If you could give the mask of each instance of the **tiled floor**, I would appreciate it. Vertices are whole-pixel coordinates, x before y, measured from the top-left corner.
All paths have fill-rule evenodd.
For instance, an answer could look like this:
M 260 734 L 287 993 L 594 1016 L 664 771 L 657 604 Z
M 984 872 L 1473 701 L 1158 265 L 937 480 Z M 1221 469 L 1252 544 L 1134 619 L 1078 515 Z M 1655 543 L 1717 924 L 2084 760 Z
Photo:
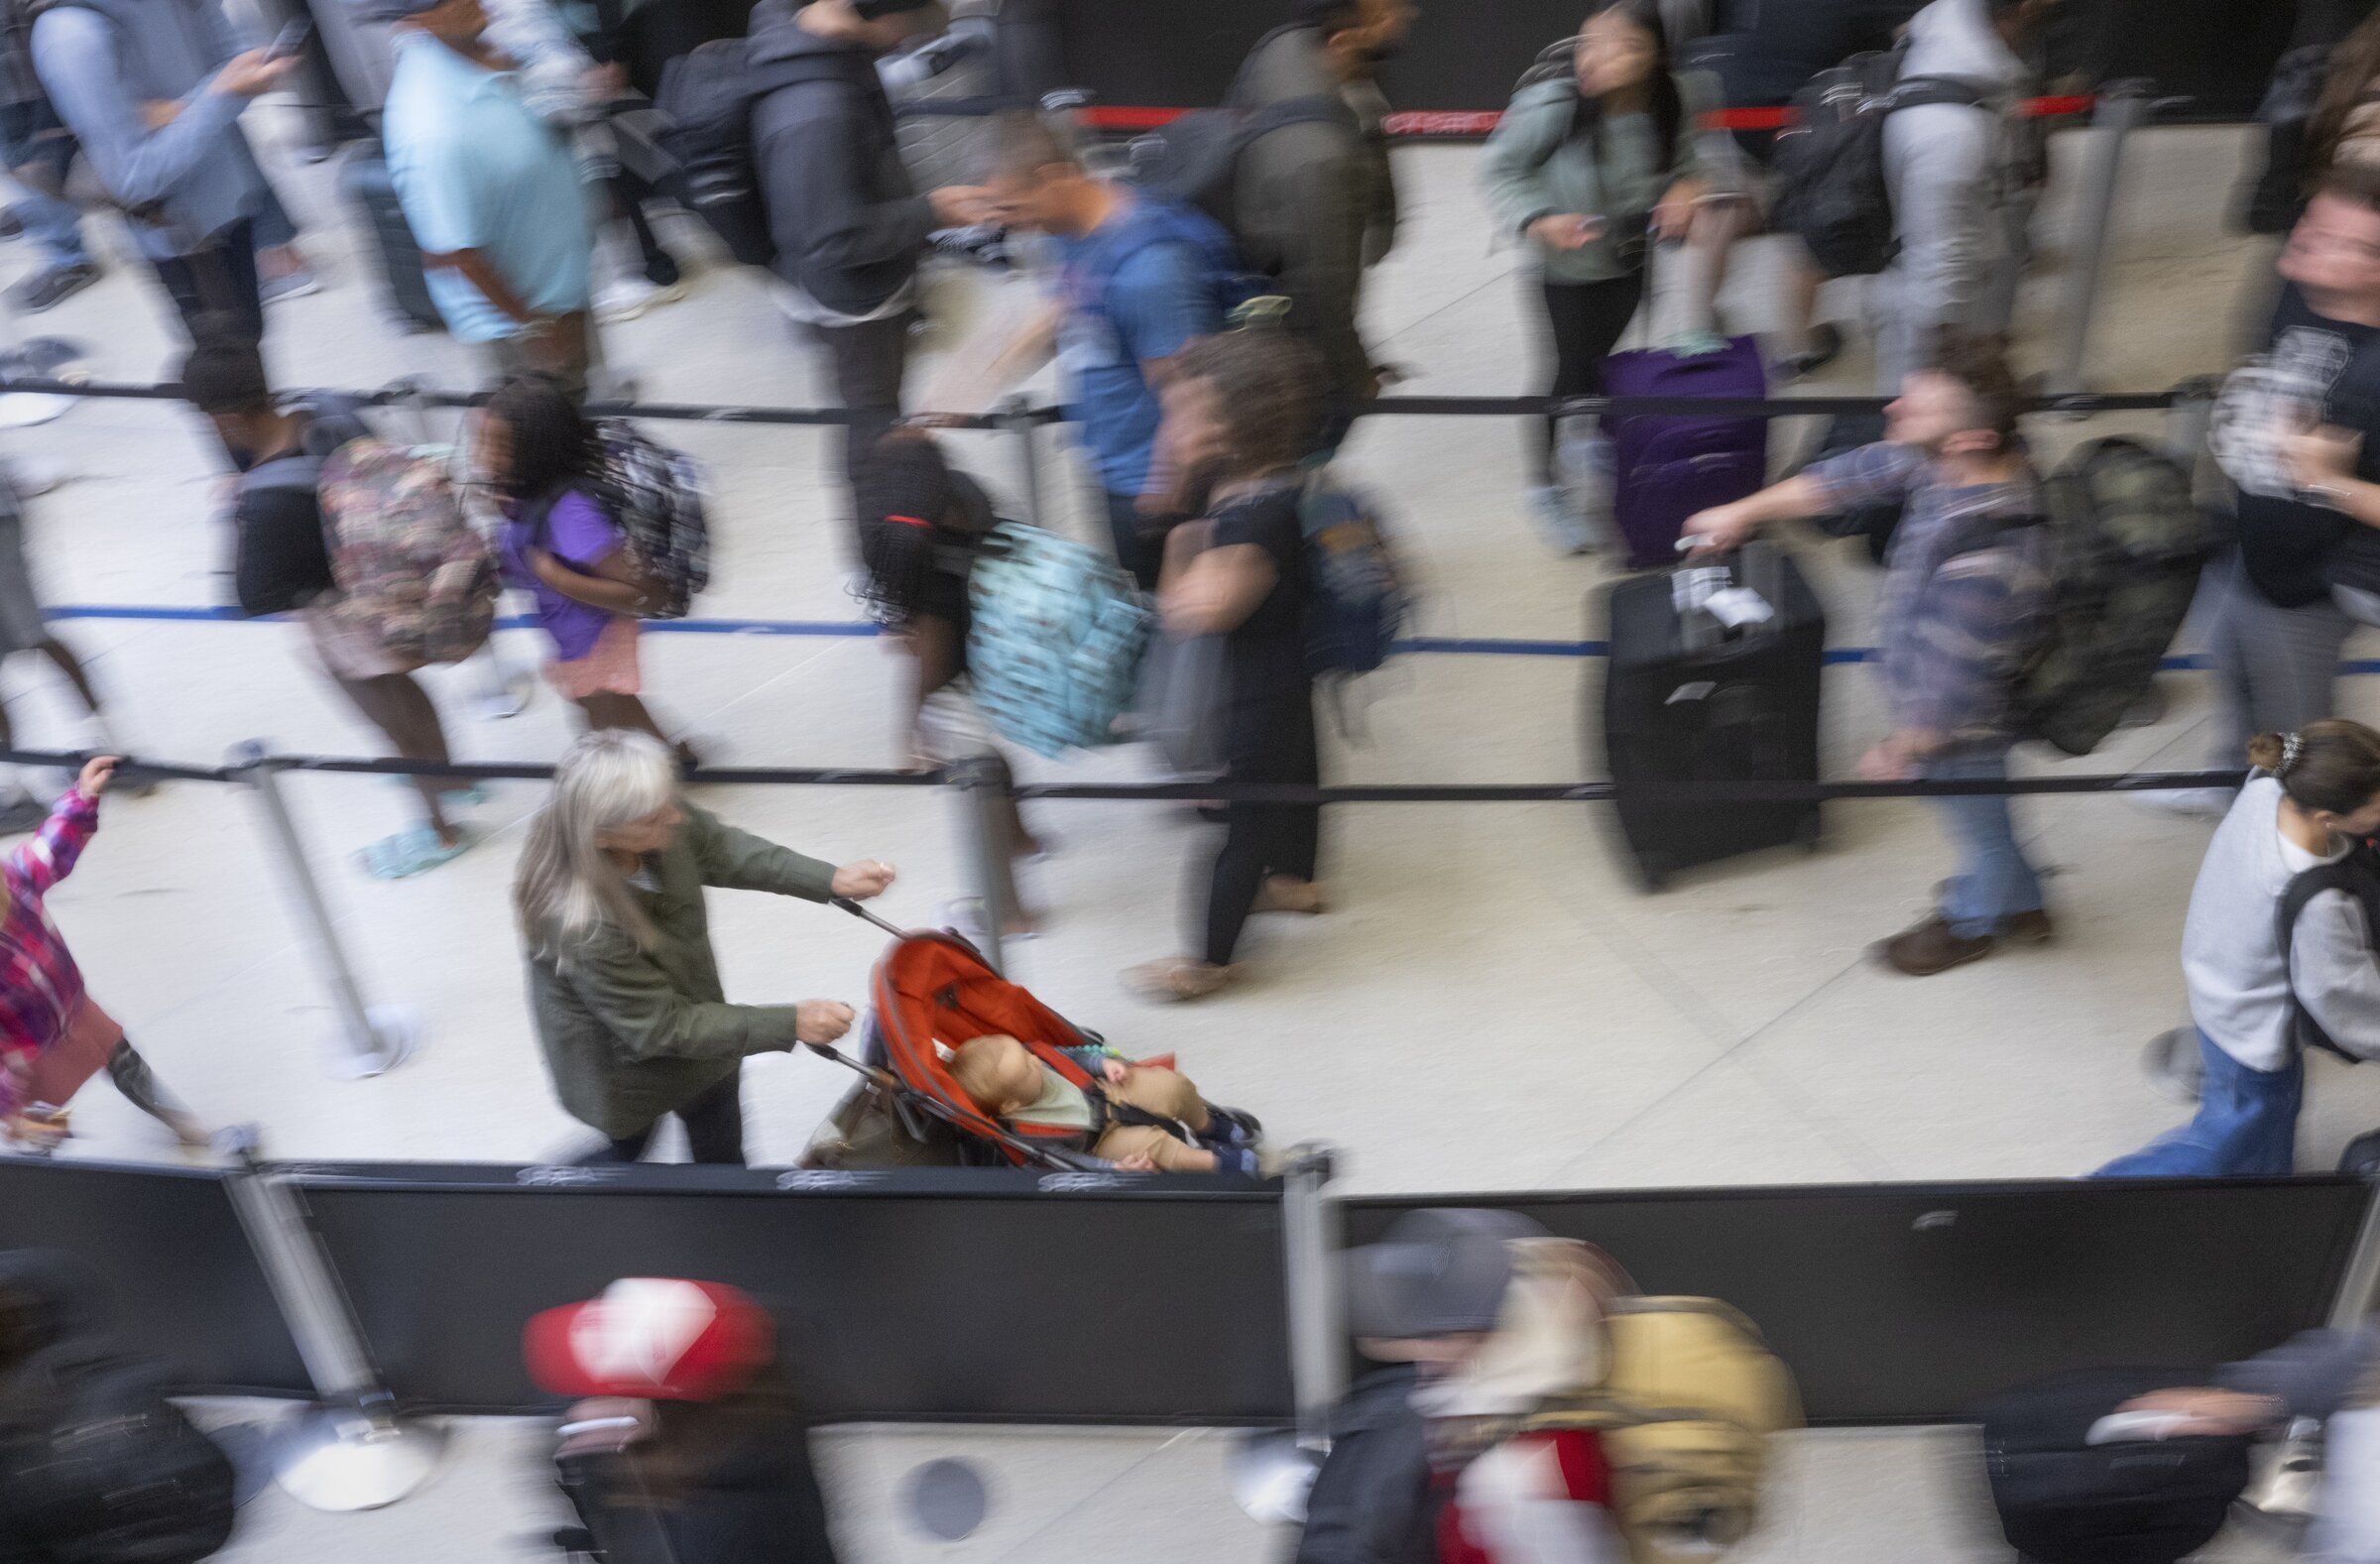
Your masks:
M 1175 1051 L 1218 1096 L 1255 1108 L 1278 1137 L 1340 1143 L 1351 1187 L 1371 1190 L 2072 1175 L 2139 1143 L 2178 1116 L 2136 1074 L 2139 1044 L 2179 1019 L 2175 942 L 2205 828 L 2098 796 L 2028 801 L 2023 818 L 2055 880 L 2061 943 L 1915 984 L 1878 973 L 1861 950 L 1919 913 L 1948 854 L 1922 806 L 1836 805 L 1825 852 L 1744 861 L 1644 898 L 1614 864 L 1592 807 L 1351 806 L 1329 821 L 1330 917 L 1260 930 L 1257 981 L 1202 1008 L 1161 1012 L 1124 997 L 1115 971 L 1177 946 L 1183 891 L 1207 850 L 1207 830 L 1170 806 L 1051 802 L 1040 817 L 1064 848 L 1034 891 L 1051 917 L 1014 967 L 1043 997 L 1136 1051 Z M 243 796 L 192 784 L 110 806 L 107 829 L 54 902 L 99 995 L 172 1084 L 211 1118 L 260 1121 L 272 1152 L 297 1157 L 534 1159 L 570 1139 L 527 1032 L 504 890 L 535 786 L 499 784 L 472 854 L 415 883 L 381 886 L 351 872 L 346 853 L 403 820 L 404 796 L 382 781 L 300 777 L 290 787 L 373 999 L 416 1008 L 430 1040 L 416 1061 L 372 1082 L 334 1081 L 317 1065 L 336 1028 Z M 837 1435 L 832 1459 L 856 1557 L 1260 1558 L 1266 1546 L 1224 1496 L 1221 1435 Z M 194 421 L 169 404 L 95 403 L 0 445 L 72 475 L 33 513 L 37 560 L 54 604 L 208 606 L 225 600 L 214 473 Z M 1350 459 L 1390 502 L 1428 582 L 1426 635 L 1567 642 L 1598 633 L 1602 564 L 1547 557 L 1519 513 L 1521 431 L 1504 420 L 1376 420 L 1362 426 Z M 2138 144 L 2091 358 L 2103 389 L 2153 389 L 2225 364 L 2249 255 L 2219 225 L 2242 138 L 2196 128 L 2152 133 Z M 118 698 L 138 749 L 202 762 L 253 736 L 298 751 L 360 753 L 370 742 L 307 668 L 293 627 L 95 618 L 65 627 Z M 677 635 L 648 641 L 651 696 L 741 764 L 893 765 L 895 662 L 862 638 Z M 1581 712 L 1599 665 L 1572 656 L 1411 656 L 1376 680 L 1364 744 L 1334 746 L 1330 775 L 1349 781 L 1541 782 L 1582 776 Z M 1400 152 L 1412 194 L 1406 238 L 1369 293 L 1370 333 L 1419 393 L 1511 394 L 1535 377 L 1511 252 L 1492 246 L 1459 147 Z M 680 425 L 655 430 L 716 463 L 717 581 L 702 616 L 851 622 L 841 532 L 814 431 Z M 1907 1559 L 1968 1552 L 1935 1437 L 1836 1434 L 1796 1442 L 1762 1558 Z M 315 1517 L 264 1499 L 241 1557 L 414 1559 L 467 1538 L 482 1556 L 535 1533 L 536 1432 L 498 1423 L 470 1429 L 451 1469 L 417 1500 L 375 1517 Z M 657 400 L 812 402 L 821 379 L 747 278 L 710 271 L 687 301 L 611 332 L 612 352 Z M 459 384 L 467 369 L 443 340 L 386 337 L 368 309 L 366 270 L 323 169 L 292 170 L 292 196 L 333 286 L 275 309 L 273 359 L 287 385 L 372 385 L 404 372 Z M 889 911 L 917 921 L 967 887 L 951 803 L 926 790 L 726 789 L 703 800 L 746 826 L 826 856 L 884 855 L 904 870 Z M 722 895 L 714 911 L 731 996 L 760 1000 L 860 996 L 879 937 L 830 911 Z M 22 328 L 92 339 L 102 379 L 147 379 L 173 368 L 157 299 L 123 263 L 104 285 Z M 965 1547 L 933 1548 L 893 1520 L 893 1490 L 917 1461 L 960 1449 L 995 1473 L 995 1515 Z M 843 1082 L 824 1060 L 760 1060 L 746 1090 L 761 1158 L 790 1159 Z M 2207 758 L 2207 690 L 2181 674 L 2166 719 L 2064 771 L 2196 766 Z M 2380 1074 L 2316 1066 L 2304 1154 L 2316 1166 L 2380 1117 Z M 501 724 L 465 716 L 457 677 L 436 680 L 467 759 L 549 761 L 566 735 L 554 701 Z M 1808 549 L 1840 646 L 1868 641 L 1873 572 L 1839 543 Z M 1878 727 L 1868 673 L 1850 665 L 1828 675 L 1827 752 L 1840 773 Z M 148 1127 L 102 1088 L 78 1109 L 76 1154 L 167 1156 Z M 26 739 L 73 739 L 42 669 L 7 670 Z M 1728 302 L 1741 326 L 1766 325 L 1772 258 L 1752 249 Z M 2055 271 L 2028 290 L 2021 342 L 2047 363 Z M 1102 780 L 1142 774 L 1133 755 L 1110 753 L 1027 775 Z M 2137 418 L 2039 426 L 2044 445 L 2150 423 Z M 979 435 L 962 443 L 1005 486 L 1013 455 Z M 1819 389 L 1864 390 L 1866 364 L 1847 360 Z M 2048 251 L 2062 249 L 2066 211 L 2055 197 L 2042 218 Z M 973 319 L 1014 309 L 1014 298 L 976 297 Z M 2372 711 L 2372 680 L 2354 679 L 2350 709 Z

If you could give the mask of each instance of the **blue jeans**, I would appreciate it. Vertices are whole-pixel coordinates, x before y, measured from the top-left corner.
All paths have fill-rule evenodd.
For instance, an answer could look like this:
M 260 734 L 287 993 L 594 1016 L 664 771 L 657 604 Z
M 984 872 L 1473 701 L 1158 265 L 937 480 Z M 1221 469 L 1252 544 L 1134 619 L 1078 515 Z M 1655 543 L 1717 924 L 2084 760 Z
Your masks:
M 1961 854 L 1961 865 L 1946 891 L 1942 910 L 1958 936 L 1970 939 L 1996 935 L 2010 916 L 2044 908 L 2041 882 L 2018 844 L 2006 795 L 1942 796 L 1931 800 Z M 2004 781 L 2009 775 L 2005 748 L 1950 754 L 1927 762 L 1923 776 L 1930 781 Z
M 70 203 L 26 187 L 9 206 L 42 257 L 45 271 L 89 264 L 90 258 L 80 232 L 81 213 Z
M 2266 1073 L 2240 1063 L 2200 1031 L 2199 1038 L 2203 1067 L 2199 1110 L 2191 1122 L 2158 1138 L 2143 1149 L 2111 1161 L 2092 1175 L 2099 1177 L 2288 1175 L 2294 1171 L 2296 1124 L 2303 1096 L 2303 1055 L 2294 1055 L 2284 1068 Z

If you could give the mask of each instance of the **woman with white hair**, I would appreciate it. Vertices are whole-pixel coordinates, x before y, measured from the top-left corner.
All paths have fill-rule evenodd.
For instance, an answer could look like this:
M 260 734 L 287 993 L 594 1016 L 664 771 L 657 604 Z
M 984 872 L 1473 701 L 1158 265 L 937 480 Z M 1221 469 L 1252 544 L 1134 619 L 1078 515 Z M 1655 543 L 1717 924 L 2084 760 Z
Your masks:
M 551 797 L 535 819 L 515 878 L 515 908 L 526 951 L 533 1015 L 561 1106 L 611 1142 L 589 1161 L 635 1161 L 646 1152 L 662 1117 L 675 1114 L 685 1126 L 694 1162 L 742 1164 L 744 1156 L 739 1081 L 744 1056 L 833 1041 L 850 1029 L 852 1007 L 827 1000 L 788 1005 L 726 1004 L 708 929 L 704 887 L 763 891 L 814 901 L 876 898 L 895 880 L 892 866 L 869 859 L 836 868 L 748 834 L 681 800 L 676 759 L 660 740 L 629 730 L 599 730 L 583 736 L 560 761 Z

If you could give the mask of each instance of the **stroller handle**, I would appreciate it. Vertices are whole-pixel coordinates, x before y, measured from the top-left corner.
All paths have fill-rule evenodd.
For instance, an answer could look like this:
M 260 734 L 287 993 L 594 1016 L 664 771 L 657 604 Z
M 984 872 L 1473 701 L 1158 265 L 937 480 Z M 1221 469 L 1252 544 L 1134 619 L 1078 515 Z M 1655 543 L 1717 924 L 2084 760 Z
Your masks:
M 906 938 L 909 931 L 892 924 L 852 898 L 840 896 L 829 898 L 828 904 L 862 919 L 896 938 Z

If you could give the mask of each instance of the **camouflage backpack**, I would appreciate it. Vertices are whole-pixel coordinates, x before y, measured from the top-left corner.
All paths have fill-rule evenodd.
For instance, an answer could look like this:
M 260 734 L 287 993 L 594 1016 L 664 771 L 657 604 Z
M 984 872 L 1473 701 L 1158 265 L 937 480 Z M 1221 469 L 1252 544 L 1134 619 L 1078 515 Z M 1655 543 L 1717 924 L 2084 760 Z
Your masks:
M 2190 477 L 2174 459 L 2134 439 L 2112 436 L 2085 443 L 2043 487 L 2054 542 L 2055 595 L 2049 633 L 2015 692 L 2019 732 L 2077 757 L 2090 753 L 2146 693 L 2193 601 L 2202 565 L 2221 541 L 2215 519 L 2193 498 Z
M 496 556 L 465 515 L 440 453 L 413 451 L 369 438 L 341 445 L 323 464 L 319 493 L 334 581 L 341 595 L 333 611 L 342 622 L 366 635 L 395 659 L 413 665 L 462 662 L 486 642 L 492 630 L 500 587 Z

